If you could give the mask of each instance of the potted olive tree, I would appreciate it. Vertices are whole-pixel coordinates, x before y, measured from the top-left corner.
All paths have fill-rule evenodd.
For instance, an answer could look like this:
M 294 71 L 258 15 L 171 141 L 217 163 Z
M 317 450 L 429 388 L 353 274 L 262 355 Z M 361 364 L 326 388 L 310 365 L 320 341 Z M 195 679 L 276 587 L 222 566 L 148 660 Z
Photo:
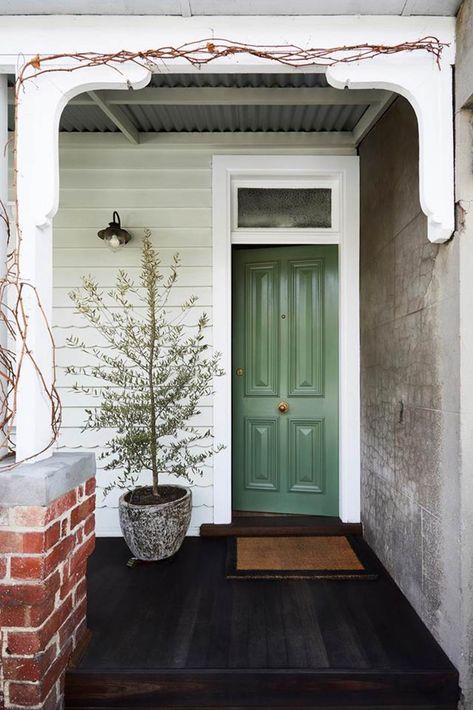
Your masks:
M 170 295 L 178 277 L 179 257 L 175 254 L 167 276 L 163 276 L 159 255 L 152 245 L 150 230 L 145 230 L 142 252 L 140 283 L 136 286 L 125 271 L 118 271 L 115 288 L 104 292 L 92 277 L 83 277 L 81 287 L 71 292 L 70 296 L 77 310 L 100 336 L 101 344 L 90 346 L 75 336 L 68 339 L 68 345 L 92 356 L 92 365 L 70 366 L 68 372 L 81 378 L 73 389 L 100 399 L 98 407 L 88 410 L 84 429 L 115 430 L 100 457 L 106 460 L 105 469 L 117 472 L 106 492 L 116 485 L 125 490 L 119 501 L 120 524 L 125 539 L 134 556 L 142 560 L 158 560 L 172 556 L 180 547 L 188 529 L 192 507 L 191 489 L 180 485 L 161 484 L 162 476 L 167 474 L 190 481 L 202 472 L 202 465 L 222 447 L 213 445 L 211 432 L 195 426 L 192 421 L 198 414 L 201 400 L 212 393 L 213 377 L 224 374 L 219 365 L 219 355 L 210 353 L 203 333 L 210 323 L 206 314 L 201 314 L 196 325 L 185 321 L 196 300 L 193 296 L 178 308 L 169 306 Z M 143 470 L 149 472 L 151 485 L 137 486 Z

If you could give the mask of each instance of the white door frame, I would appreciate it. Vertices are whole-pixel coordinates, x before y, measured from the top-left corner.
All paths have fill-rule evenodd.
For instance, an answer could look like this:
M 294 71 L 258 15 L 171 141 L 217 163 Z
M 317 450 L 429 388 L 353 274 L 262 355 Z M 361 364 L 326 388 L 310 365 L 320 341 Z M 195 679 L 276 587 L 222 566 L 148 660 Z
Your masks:
M 339 448 L 340 518 L 345 522 L 360 522 L 360 342 L 359 319 L 359 159 L 355 156 L 295 156 L 219 155 L 213 157 L 212 200 L 213 208 L 213 342 L 215 350 L 221 353 L 225 375 L 215 379 L 213 412 L 215 441 L 227 447 L 214 458 L 214 524 L 231 523 L 232 507 L 232 341 L 232 244 L 265 244 L 260 231 L 235 230 L 232 211 L 232 194 L 235 182 L 274 181 L 291 181 L 295 186 L 305 181 L 322 179 L 332 181 L 337 187 L 339 199 L 334 229 L 327 230 L 301 231 L 291 230 L 278 233 L 278 244 L 337 244 L 339 248 Z

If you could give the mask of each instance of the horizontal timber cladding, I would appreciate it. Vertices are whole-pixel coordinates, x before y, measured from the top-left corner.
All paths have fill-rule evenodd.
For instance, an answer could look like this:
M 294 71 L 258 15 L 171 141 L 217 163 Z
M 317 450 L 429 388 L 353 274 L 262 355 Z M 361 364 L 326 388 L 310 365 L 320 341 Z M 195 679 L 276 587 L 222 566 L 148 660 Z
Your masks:
M 64 409 L 59 446 L 63 449 L 87 448 L 99 454 L 111 431 L 82 432 L 86 409 L 97 405 L 97 399 L 70 392 L 75 379 L 65 373 L 68 364 L 86 364 L 87 356 L 69 351 L 65 343 L 68 336 L 77 335 L 89 343 L 101 345 L 99 338 L 74 311 L 68 295 L 71 288 L 78 286 L 82 275 L 92 274 L 104 288 L 113 286 L 117 269 L 124 268 L 136 279 L 140 264 L 140 243 L 145 226 L 152 230 L 153 242 L 159 249 L 164 267 L 169 264 L 174 252 L 180 252 L 182 267 L 170 306 L 176 308 L 192 294 L 198 295 L 196 310 L 189 315 L 189 323 L 195 322 L 198 313 L 204 309 L 212 318 L 212 237 L 211 208 L 212 155 L 217 154 L 353 154 L 354 150 L 347 143 L 332 141 L 322 148 L 315 134 L 193 134 L 182 136 L 146 134 L 139 145 L 130 145 L 122 135 L 88 134 L 60 135 L 60 207 L 54 221 L 54 260 L 53 327 L 58 350 L 57 356 L 59 387 Z M 103 490 L 110 478 L 98 460 L 97 487 L 97 535 L 119 535 L 117 504 L 120 491 L 116 490 L 104 499 Z M 196 535 L 201 523 L 213 523 L 213 471 L 210 463 L 193 485 L 194 505 L 190 534 Z M 131 243 L 116 253 L 111 252 L 97 236 L 97 231 L 105 227 L 112 218 L 113 209 L 118 211 L 123 225 L 133 236 Z M 211 427 L 213 422 L 212 401 L 205 401 L 195 422 L 196 426 Z M 211 327 L 207 335 L 211 342 Z

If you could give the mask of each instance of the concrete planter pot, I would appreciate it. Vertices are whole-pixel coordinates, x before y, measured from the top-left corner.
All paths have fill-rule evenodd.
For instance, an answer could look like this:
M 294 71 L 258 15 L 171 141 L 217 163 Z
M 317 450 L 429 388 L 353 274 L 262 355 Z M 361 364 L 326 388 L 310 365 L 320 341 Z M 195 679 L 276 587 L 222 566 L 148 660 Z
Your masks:
M 161 504 L 144 505 L 130 502 L 130 498 L 135 491 L 127 492 L 120 497 L 119 504 L 119 511 L 120 525 L 124 538 L 134 557 L 144 561 L 156 561 L 168 558 L 175 554 L 179 549 L 185 537 L 190 523 L 192 508 L 192 494 L 190 489 L 182 486 L 166 486 L 167 489 L 171 489 L 180 496 L 175 499 Z M 143 487 L 142 491 L 149 490 Z

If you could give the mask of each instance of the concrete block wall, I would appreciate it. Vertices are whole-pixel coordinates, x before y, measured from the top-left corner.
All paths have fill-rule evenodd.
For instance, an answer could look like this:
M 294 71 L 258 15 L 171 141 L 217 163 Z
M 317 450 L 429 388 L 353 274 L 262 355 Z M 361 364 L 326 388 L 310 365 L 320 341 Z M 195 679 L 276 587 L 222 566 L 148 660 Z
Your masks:
M 421 211 L 418 186 L 418 134 L 416 117 L 408 102 L 399 97 L 360 145 L 361 197 L 361 348 L 362 374 L 362 518 L 366 537 L 393 577 L 454 663 L 459 667 L 460 599 L 459 529 L 460 489 L 459 435 L 460 429 L 459 328 L 459 246 L 456 238 L 443 245 L 433 245 L 428 241 L 426 216 Z
M 459 650 L 460 660 L 459 664 L 463 694 L 463 708 L 473 709 L 473 316 L 473 91 L 473 0 L 464 0 L 457 18 L 455 85 L 455 129 L 456 195 L 458 220 L 456 237 L 459 251 L 460 360 L 460 380 L 461 384 L 460 401 L 461 416 L 460 439 L 460 454 L 461 462 L 460 485 L 461 507 L 458 515 L 460 528 L 459 533 L 461 604 L 460 613 Z

